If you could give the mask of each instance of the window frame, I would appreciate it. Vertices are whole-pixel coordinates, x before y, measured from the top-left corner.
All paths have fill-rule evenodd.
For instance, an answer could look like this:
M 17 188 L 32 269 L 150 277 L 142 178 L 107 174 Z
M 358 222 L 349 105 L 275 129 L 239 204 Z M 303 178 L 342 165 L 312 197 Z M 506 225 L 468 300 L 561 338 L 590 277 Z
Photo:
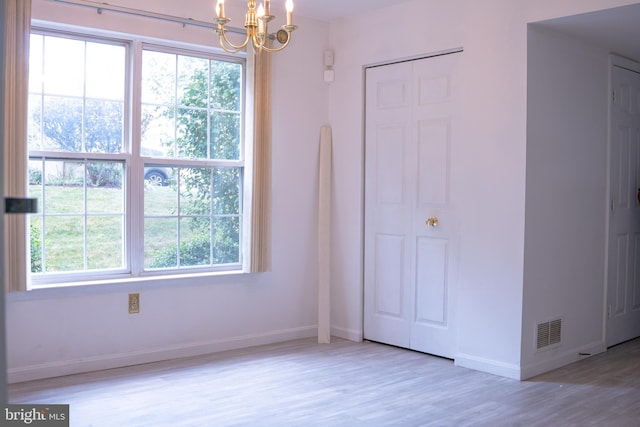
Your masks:
M 86 28 L 69 30 L 55 26 L 49 27 L 44 22 L 32 26 L 31 34 L 59 37 L 67 37 L 88 42 L 106 43 L 125 46 L 125 86 L 123 144 L 122 153 L 112 154 L 29 151 L 27 146 L 27 160 L 36 157 L 91 160 L 122 160 L 125 164 L 123 187 L 125 192 L 124 209 L 125 216 L 123 254 L 125 261 L 124 268 L 108 270 L 87 270 L 71 272 L 32 274 L 29 259 L 24 265 L 30 278 L 27 289 L 136 281 L 166 279 L 174 280 L 183 278 L 235 274 L 247 272 L 249 236 L 251 232 L 249 226 L 251 183 L 249 178 L 251 167 L 250 155 L 252 151 L 248 137 L 253 133 L 247 112 L 252 104 L 249 84 L 251 68 L 245 55 L 228 55 L 215 48 L 207 46 L 129 34 L 124 34 Z M 240 136 L 239 159 L 233 160 L 195 159 L 143 156 L 141 152 L 142 74 L 142 53 L 147 50 L 235 63 L 241 65 Z M 239 263 L 155 269 L 144 269 L 144 198 L 145 194 L 144 173 L 145 167 L 152 165 L 167 167 L 240 167 L 240 209 L 238 220 L 240 229 L 239 244 Z

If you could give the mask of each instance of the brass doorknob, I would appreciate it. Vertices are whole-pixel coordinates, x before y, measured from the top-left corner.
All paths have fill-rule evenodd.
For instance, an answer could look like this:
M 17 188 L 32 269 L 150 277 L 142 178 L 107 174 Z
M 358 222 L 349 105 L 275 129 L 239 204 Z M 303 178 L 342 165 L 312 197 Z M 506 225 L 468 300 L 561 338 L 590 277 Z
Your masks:
M 426 220 L 426 225 L 430 227 L 436 227 L 438 224 L 438 218 L 436 217 L 431 217 Z

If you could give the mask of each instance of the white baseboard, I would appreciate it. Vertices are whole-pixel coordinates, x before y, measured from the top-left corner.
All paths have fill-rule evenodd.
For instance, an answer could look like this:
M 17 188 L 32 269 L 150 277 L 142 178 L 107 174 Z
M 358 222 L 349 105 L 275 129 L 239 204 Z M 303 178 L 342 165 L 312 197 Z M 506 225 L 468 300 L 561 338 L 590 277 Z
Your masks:
M 510 364 L 489 359 L 482 358 L 475 356 L 463 354 L 457 354 L 454 361 L 455 365 L 466 368 L 488 373 L 500 376 L 519 380 L 521 375 L 520 366 L 514 364 Z
M 355 330 L 332 326 L 331 329 L 331 335 L 340 338 L 355 342 L 359 342 L 363 341 L 363 333 L 359 330 Z
M 577 349 L 572 349 L 552 354 L 552 356 L 543 361 L 520 366 L 477 357 L 472 355 L 460 354 L 456 355 L 455 361 L 455 365 L 518 380 L 525 380 L 581 360 L 587 357 L 601 353 L 607 350 L 604 342 L 596 342 Z
M 199 342 L 148 349 L 124 353 L 111 354 L 91 357 L 57 361 L 8 369 L 8 380 L 9 384 L 34 380 L 122 367 L 214 353 L 222 351 L 231 350 L 312 337 L 317 335 L 317 326 L 312 326 L 273 331 L 261 334 L 241 336 L 203 342 Z
M 592 356 L 606 351 L 606 345 L 604 341 L 599 341 L 577 349 L 572 349 L 558 352 L 558 354 L 548 353 L 552 355 L 544 361 L 523 365 L 521 369 L 521 379 L 525 380 L 567 365 L 584 359 L 584 358 Z

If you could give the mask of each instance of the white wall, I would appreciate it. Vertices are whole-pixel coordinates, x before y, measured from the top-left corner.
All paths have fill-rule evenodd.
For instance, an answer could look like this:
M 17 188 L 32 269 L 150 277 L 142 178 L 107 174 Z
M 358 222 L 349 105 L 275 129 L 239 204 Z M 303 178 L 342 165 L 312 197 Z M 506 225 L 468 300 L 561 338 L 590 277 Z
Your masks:
M 332 295 L 334 331 L 356 338 L 362 331 L 362 303 L 363 91 L 363 66 L 426 54 L 460 46 L 464 48 L 462 64 L 463 144 L 453 152 L 454 185 L 461 199 L 461 245 L 458 304 L 459 343 L 457 364 L 515 378 L 521 378 L 525 225 L 525 208 L 527 153 L 527 23 L 632 3 L 627 1 L 587 0 L 555 1 L 469 0 L 448 1 L 416 0 L 383 10 L 365 11 L 359 16 L 331 23 L 331 42 L 336 52 L 336 81 L 331 88 L 330 111 L 334 131 L 335 203 L 333 225 L 333 284 Z M 579 339 L 590 341 L 590 331 Z M 535 314 L 527 311 L 527 321 Z
M 158 285 L 140 283 L 136 285 L 109 284 L 100 286 L 41 290 L 8 295 L 7 313 L 9 381 L 17 381 L 208 352 L 315 335 L 317 326 L 316 291 L 316 236 L 318 136 L 320 127 L 328 122 L 328 90 L 322 79 L 322 54 L 328 43 L 328 24 L 297 18 L 300 27 L 288 49 L 274 57 L 273 122 L 273 263 L 271 272 L 264 274 L 191 278 L 183 281 L 168 280 Z M 139 30 L 150 36 L 168 36 L 187 41 L 214 44 L 214 34 L 210 31 L 105 12 L 99 16 L 94 9 L 66 6 L 42 0 L 34 0 L 34 19 L 54 19 L 79 25 L 92 25 L 123 31 Z M 114 2 L 131 7 L 207 21 L 213 16 L 211 2 L 138 0 Z M 141 314 L 127 314 L 127 296 L 128 292 L 141 292 Z M 241 14 L 228 7 L 235 25 L 242 27 Z
M 593 354 L 605 350 L 603 322 L 604 297 L 607 164 L 608 51 L 536 26 L 531 26 L 528 37 L 528 121 L 524 293 L 522 359 L 523 376 L 528 377 L 580 359 L 579 352 Z M 536 324 L 559 317 L 563 318 L 562 345 L 547 351 L 536 352 L 535 333 Z

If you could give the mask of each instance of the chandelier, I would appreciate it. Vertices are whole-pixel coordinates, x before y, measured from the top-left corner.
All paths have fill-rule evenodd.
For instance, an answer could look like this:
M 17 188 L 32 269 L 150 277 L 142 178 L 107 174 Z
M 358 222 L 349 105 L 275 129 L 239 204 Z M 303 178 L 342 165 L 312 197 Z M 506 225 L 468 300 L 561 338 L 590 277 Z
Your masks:
M 276 52 L 283 50 L 289 43 L 291 39 L 291 33 L 298 27 L 292 23 L 293 0 L 286 0 L 286 24 L 281 27 L 275 34 L 275 36 L 271 35 L 268 28 L 269 24 L 276 17 L 270 14 L 270 0 L 265 0 L 256 11 L 256 0 L 248 0 L 248 11 L 245 19 L 246 37 L 243 43 L 235 45 L 227 38 L 225 25 L 230 22 L 230 18 L 225 16 L 224 4 L 224 0 L 217 0 L 216 9 L 217 18 L 213 20 L 217 25 L 216 32 L 219 36 L 219 41 L 222 48 L 229 53 L 236 53 L 242 50 L 250 43 L 256 53 L 261 51 Z M 274 38 L 282 45 L 278 47 L 269 47 L 268 40 Z

